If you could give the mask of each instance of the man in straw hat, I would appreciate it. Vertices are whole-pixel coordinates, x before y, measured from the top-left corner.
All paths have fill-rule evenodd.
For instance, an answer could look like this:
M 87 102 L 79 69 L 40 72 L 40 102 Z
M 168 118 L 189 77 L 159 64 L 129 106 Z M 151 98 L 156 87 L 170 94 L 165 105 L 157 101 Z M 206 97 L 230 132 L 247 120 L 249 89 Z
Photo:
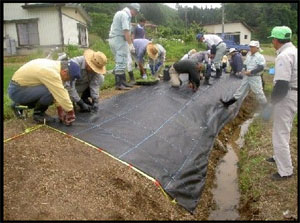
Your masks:
M 68 92 L 63 86 L 63 82 L 80 78 L 80 67 L 75 62 L 69 61 L 56 61 L 48 59 L 35 59 L 21 66 L 13 75 L 8 88 L 8 94 L 13 102 L 11 106 L 17 116 L 18 117 L 22 116 L 23 111 L 17 107 L 21 105 L 27 106 L 34 109 L 33 118 L 37 123 L 44 123 L 55 122 L 55 118 L 50 116 L 45 113 L 49 106 L 56 101 L 58 115 L 60 120 L 66 125 L 70 125 L 75 119 L 75 114 L 73 109 L 73 105 L 70 99 Z
M 80 112 L 89 112 L 92 110 L 98 111 L 99 95 L 99 91 L 104 81 L 104 76 L 106 73 L 106 69 L 107 59 L 104 53 L 98 51 L 96 52 L 90 49 L 86 49 L 83 56 L 79 56 L 71 59 L 71 61 L 75 62 L 80 66 L 81 78 L 75 81 L 71 81 L 67 82 L 65 86 L 68 90 L 72 101 L 77 104 L 80 108 Z
M 276 50 L 277 56 L 275 60 L 275 66 L 274 85 L 271 97 L 271 102 L 265 109 L 262 114 L 262 117 L 267 121 L 270 117 L 273 109 L 273 129 L 272 133 L 273 153 L 273 157 L 268 158 L 267 161 L 276 163 L 277 167 L 277 172 L 271 175 L 271 180 L 284 180 L 290 178 L 293 174 L 293 168 L 289 144 L 291 131 L 294 118 L 297 111 L 297 100 L 298 84 L 297 80 L 298 72 L 298 62 L 297 58 L 298 52 L 297 48 L 291 43 L 292 31 L 288 26 L 277 26 L 272 29 L 270 38 L 272 38 L 272 44 Z
M 128 90 L 131 89 L 127 87 L 125 72 L 127 66 L 128 56 L 128 50 L 133 53 L 135 49 L 132 42 L 130 33 L 131 27 L 131 18 L 135 16 L 139 13 L 140 9 L 140 3 L 132 3 L 127 6 L 122 10 L 117 12 L 114 16 L 113 21 L 111 25 L 109 36 L 109 44 L 113 54 L 115 58 L 115 66 L 114 70 L 115 80 L 116 89 L 121 90 Z
M 231 70 L 230 75 L 237 77 L 241 79 L 243 78 L 242 72 L 243 66 L 243 62 L 242 55 L 234 48 L 230 48 L 229 51 L 228 55 L 230 56 L 229 63 L 230 61 Z
M 258 52 L 262 49 L 260 49 L 260 46 L 258 41 L 251 41 L 249 44 L 250 48 L 250 52 L 248 53 L 246 58 L 244 62 L 244 66 L 246 70 L 247 71 L 243 71 L 244 76 L 245 76 L 242 81 L 241 86 L 237 89 L 232 98 L 227 101 L 220 99 L 222 103 L 226 108 L 237 101 L 240 97 L 246 93 L 249 89 L 250 88 L 256 96 L 261 106 L 263 107 L 267 104 L 267 100 L 263 91 L 261 74 L 262 75 L 266 61 L 263 55 Z
M 164 64 L 166 56 L 166 51 L 162 45 L 158 44 L 149 43 L 147 46 L 147 53 L 149 56 L 149 64 L 151 72 L 151 73 L 155 78 L 159 80 L 159 76 L 162 76 L 162 72 L 164 68 Z

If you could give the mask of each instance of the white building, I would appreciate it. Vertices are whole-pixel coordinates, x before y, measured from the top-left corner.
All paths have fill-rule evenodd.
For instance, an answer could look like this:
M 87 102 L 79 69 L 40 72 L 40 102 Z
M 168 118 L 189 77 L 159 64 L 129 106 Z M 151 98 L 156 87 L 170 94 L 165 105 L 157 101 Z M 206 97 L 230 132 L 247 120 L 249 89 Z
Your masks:
M 9 55 L 13 54 L 15 49 L 17 55 L 25 55 L 30 53 L 34 50 L 39 49 L 43 50 L 55 47 L 62 47 L 69 44 L 85 47 L 89 47 L 87 25 L 92 21 L 80 4 L 68 3 L 5 3 L 3 10 L 4 14 L 3 23 L 4 55 Z
M 236 23 L 228 23 L 224 24 L 224 38 L 227 39 L 233 40 L 237 43 L 242 45 L 249 44 L 251 40 L 251 33 L 252 29 L 245 23 L 238 22 Z M 222 33 L 222 24 L 213 24 L 211 25 L 205 25 L 203 26 L 207 33 L 214 34 L 218 34 L 220 37 Z

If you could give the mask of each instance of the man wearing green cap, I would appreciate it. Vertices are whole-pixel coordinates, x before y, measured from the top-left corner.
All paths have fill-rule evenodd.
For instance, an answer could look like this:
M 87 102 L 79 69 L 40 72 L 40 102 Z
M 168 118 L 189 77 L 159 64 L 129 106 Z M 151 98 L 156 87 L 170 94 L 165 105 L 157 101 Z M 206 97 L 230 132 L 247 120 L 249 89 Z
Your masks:
M 273 153 L 273 157 L 268 158 L 267 161 L 276 163 L 278 172 L 272 175 L 272 180 L 280 180 L 290 178 L 293 174 L 293 169 L 289 145 L 290 136 L 293 120 L 297 111 L 297 66 L 297 49 L 291 42 L 292 32 L 290 28 L 285 26 L 277 26 L 273 28 L 270 38 L 272 38 L 272 44 L 276 50 L 277 56 L 275 60 L 275 66 L 274 87 L 271 96 L 271 102 L 262 113 L 262 118 L 266 120 L 270 118 L 273 109 L 273 129 L 272 133 Z

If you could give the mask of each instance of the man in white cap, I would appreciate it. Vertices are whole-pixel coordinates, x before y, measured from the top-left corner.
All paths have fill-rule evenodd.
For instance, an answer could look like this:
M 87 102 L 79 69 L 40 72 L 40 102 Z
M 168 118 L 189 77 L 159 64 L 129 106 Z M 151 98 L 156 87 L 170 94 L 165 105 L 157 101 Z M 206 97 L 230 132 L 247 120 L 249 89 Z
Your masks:
M 196 35 L 196 39 L 200 42 L 202 42 L 206 43 L 209 50 L 211 50 L 211 54 L 214 54 L 215 56 L 213 60 L 216 70 L 216 76 L 213 77 L 217 78 L 221 78 L 220 77 L 222 74 L 222 70 L 221 63 L 222 59 L 226 52 L 226 45 L 222 39 L 217 35 L 211 34 L 206 34 L 200 33 Z
M 109 44 L 113 54 L 115 58 L 115 66 L 114 70 L 116 89 L 121 90 L 127 90 L 131 89 L 127 87 L 125 72 L 127 66 L 128 56 L 128 47 L 131 53 L 136 52 L 132 42 L 130 33 L 131 29 L 131 18 L 135 16 L 139 13 L 140 9 L 140 3 L 132 3 L 127 6 L 122 10 L 117 12 L 114 16 L 113 21 L 111 25 L 109 36 Z
M 75 120 L 75 116 L 74 109 L 67 90 L 63 87 L 63 82 L 70 80 L 80 79 L 80 67 L 74 61 L 56 61 L 48 59 L 36 59 L 30 61 L 19 68 L 13 75 L 8 88 L 8 94 L 13 102 L 11 106 L 15 113 L 19 118 L 22 114 L 23 110 L 18 108 L 19 105 L 24 105 L 34 109 L 33 114 L 33 119 L 38 123 L 45 123 L 55 122 L 55 118 L 50 116 L 45 113 L 49 106 L 55 102 L 59 118 L 64 124 L 69 125 Z
M 230 75 L 235 76 L 242 79 L 243 77 L 243 75 L 241 74 L 243 67 L 243 62 L 242 55 L 234 48 L 230 48 L 229 51 L 230 60 L 229 60 L 231 68 L 231 70 Z
M 262 80 L 261 75 L 263 72 L 265 64 L 265 59 L 263 55 L 258 52 L 262 49 L 260 49 L 260 46 L 258 41 L 251 41 L 249 44 L 250 48 L 250 52 L 248 53 L 246 58 L 244 62 L 244 67 L 246 71 L 242 71 L 245 76 L 242 81 L 241 85 L 236 91 L 231 99 L 227 101 L 222 100 L 221 98 L 220 100 L 226 108 L 237 101 L 241 96 L 248 92 L 249 88 L 250 88 L 255 95 L 259 102 L 261 106 L 262 107 L 263 107 L 267 104 L 267 100 L 263 91 L 262 84 Z
M 68 90 L 71 100 L 75 103 L 80 107 L 80 112 L 89 112 L 93 110 L 96 111 L 98 110 L 99 96 L 99 91 L 104 81 L 104 76 L 106 73 L 106 69 L 107 59 L 104 53 L 100 52 L 101 51 L 96 52 L 90 49 L 89 49 L 84 52 L 84 55 L 72 58 L 71 61 L 75 62 L 80 66 L 81 78 L 75 81 L 66 82 L 65 86 Z
M 272 38 L 272 44 L 276 50 L 277 56 L 275 60 L 275 66 L 274 87 L 271 96 L 271 102 L 262 113 L 265 120 L 269 119 L 271 115 L 271 112 L 274 108 L 273 119 L 273 130 L 272 134 L 273 152 L 273 157 L 268 158 L 267 161 L 276 163 L 278 172 L 272 174 L 271 179 L 274 180 L 283 180 L 293 176 L 293 168 L 292 164 L 289 144 L 292 125 L 297 109 L 297 98 L 298 84 L 297 80 L 298 72 L 297 73 L 298 66 L 298 62 L 297 58 L 298 52 L 297 48 L 291 43 L 292 32 L 290 28 L 286 26 L 277 26 L 272 29 L 270 38 Z

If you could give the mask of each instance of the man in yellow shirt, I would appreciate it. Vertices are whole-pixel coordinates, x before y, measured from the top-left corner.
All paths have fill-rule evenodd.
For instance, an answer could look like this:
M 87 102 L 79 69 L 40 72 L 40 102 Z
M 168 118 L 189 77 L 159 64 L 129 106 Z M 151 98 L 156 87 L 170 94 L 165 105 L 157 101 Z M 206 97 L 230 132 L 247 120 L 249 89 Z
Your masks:
M 75 115 L 72 102 L 71 101 L 68 92 L 63 86 L 63 82 L 80 78 L 80 68 L 77 63 L 70 61 L 56 61 L 48 59 L 35 59 L 21 66 L 14 74 L 8 88 L 8 94 L 13 102 L 12 107 L 16 113 L 22 113 L 22 110 L 17 110 L 16 105 L 24 105 L 34 109 L 33 119 L 38 123 L 49 122 L 55 122 L 55 119 L 44 113 L 54 101 L 56 101 L 58 114 L 60 121 L 69 126 L 75 119 Z

